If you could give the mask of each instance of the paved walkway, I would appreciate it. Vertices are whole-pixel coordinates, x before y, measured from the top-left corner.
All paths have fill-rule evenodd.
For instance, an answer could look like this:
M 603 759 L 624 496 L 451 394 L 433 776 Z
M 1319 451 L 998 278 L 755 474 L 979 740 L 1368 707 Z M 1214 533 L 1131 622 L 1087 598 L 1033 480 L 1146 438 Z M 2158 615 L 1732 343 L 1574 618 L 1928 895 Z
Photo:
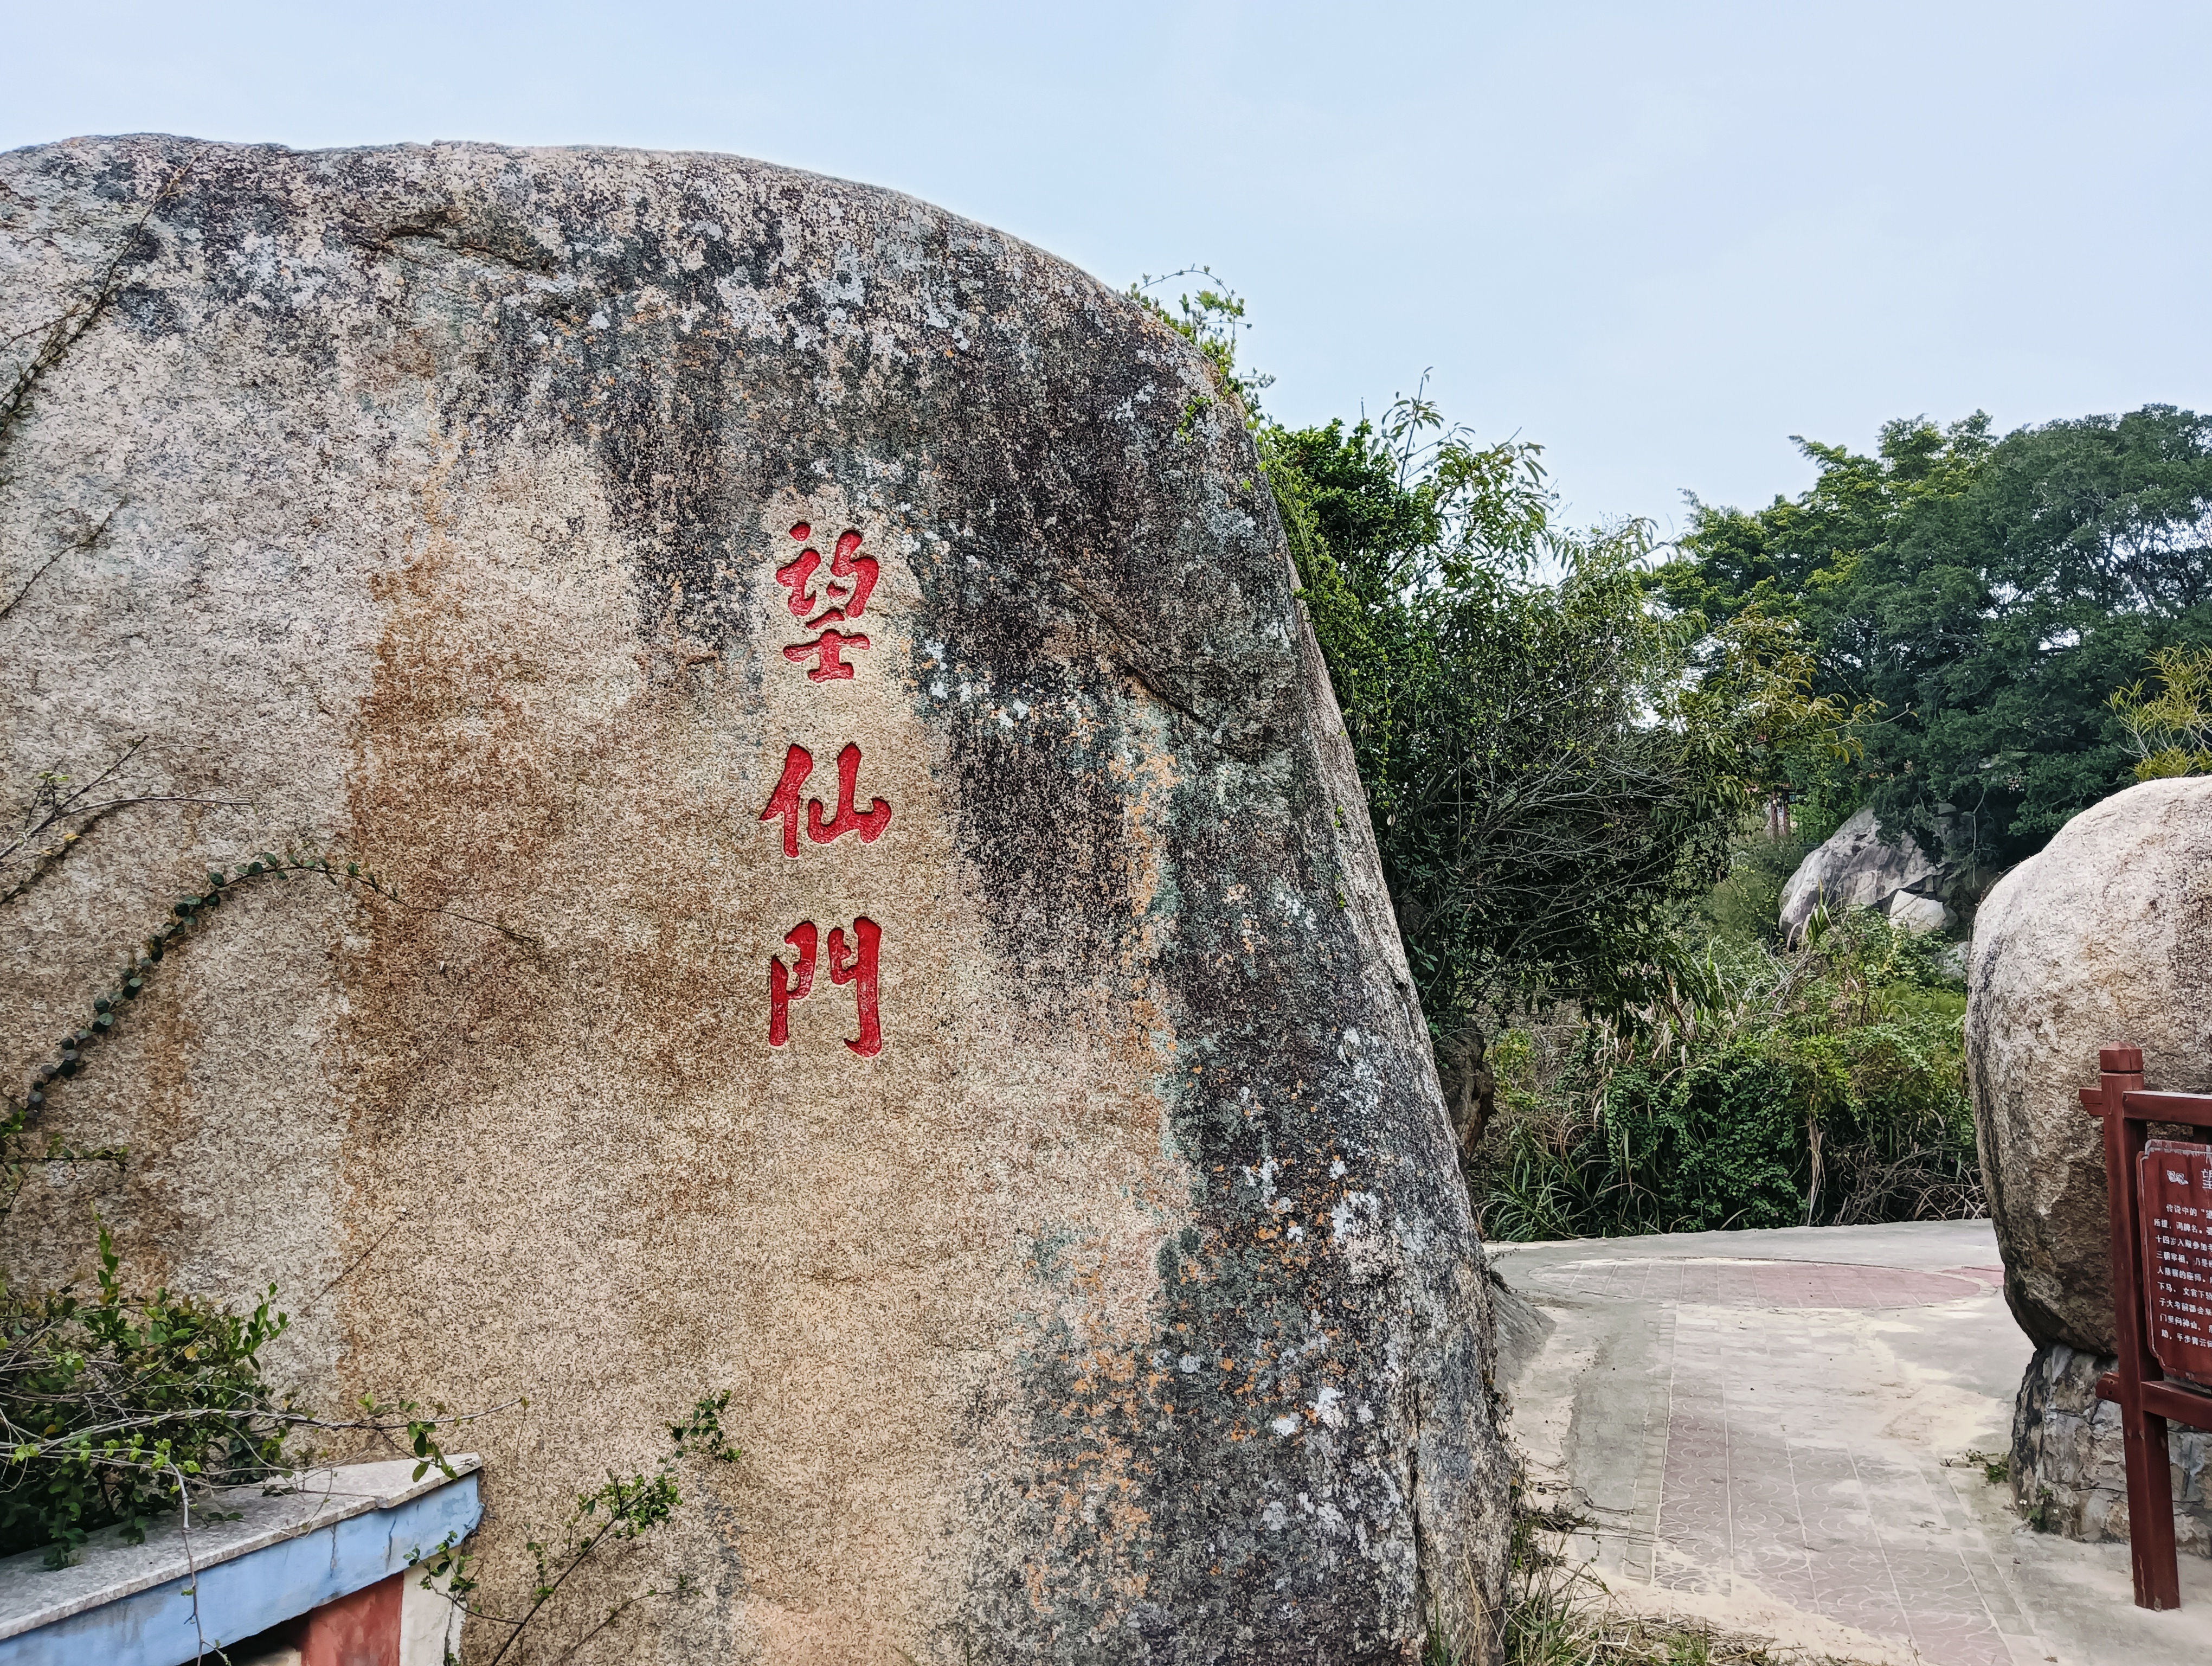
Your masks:
M 1541 1501 L 1570 1503 L 1595 1523 L 1577 1546 L 1619 1599 L 1862 1659 L 1951 1666 L 2202 1666 L 2212 1661 L 2212 1563 L 2183 1558 L 2183 1609 L 2155 1615 L 2132 1608 L 2125 1546 L 2084 1546 L 2026 1531 L 1972 1452 L 2001 1457 L 2008 1445 L 2012 1399 L 2032 1350 L 2002 1301 L 2000 1260 L 1987 1222 L 1683 1235 L 1491 1248 L 1494 1267 L 1554 1325 L 1507 1365 L 1516 1431 Z

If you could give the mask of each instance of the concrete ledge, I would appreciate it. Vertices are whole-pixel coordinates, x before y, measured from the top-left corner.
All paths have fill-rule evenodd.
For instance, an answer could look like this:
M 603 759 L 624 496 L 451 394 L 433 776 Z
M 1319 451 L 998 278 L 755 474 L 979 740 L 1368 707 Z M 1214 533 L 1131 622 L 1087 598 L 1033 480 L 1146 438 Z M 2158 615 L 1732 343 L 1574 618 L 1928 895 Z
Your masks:
M 39 1550 L 0 1560 L 0 1666 L 178 1666 L 204 1648 L 225 1647 L 403 1572 L 410 1553 L 472 1531 L 481 1516 L 477 1456 L 453 1459 L 458 1480 L 432 1470 L 416 1482 L 413 1459 L 304 1472 L 283 1483 L 228 1489 L 194 1508 L 189 1539 L 180 1514 L 167 1514 L 150 1527 L 144 1544 L 127 1545 L 116 1528 L 93 1535 L 70 1568 L 48 1570 Z

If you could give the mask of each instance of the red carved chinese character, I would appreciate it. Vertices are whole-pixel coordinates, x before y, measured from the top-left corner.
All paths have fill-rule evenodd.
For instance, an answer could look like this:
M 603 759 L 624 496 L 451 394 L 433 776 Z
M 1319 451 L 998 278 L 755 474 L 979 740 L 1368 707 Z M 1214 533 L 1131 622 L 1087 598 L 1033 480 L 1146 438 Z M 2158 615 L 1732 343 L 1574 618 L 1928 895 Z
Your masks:
M 777 583 L 790 587 L 792 593 L 787 603 L 788 610 L 794 617 L 805 623 L 813 612 L 814 601 L 809 582 L 821 559 L 818 551 L 809 547 L 791 562 L 775 570 Z M 804 537 L 806 530 L 803 524 L 793 529 L 793 537 Z
M 817 931 L 813 923 L 802 923 L 785 936 L 785 942 L 798 951 L 795 981 L 780 955 L 771 953 L 769 972 L 769 988 L 770 1005 L 769 1040 L 771 1046 L 782 1047 L 789 1041 L 788 1011 L 791 1000 L 805 998 L 812 986 L 817 958 Z
M 867 636 L 827 628 L 860 617 L 878 577 L 879 563 L 872 557 L 856 555 L 863 540 L 859 532 L 848 528 L 838 537 L 830 565 L 830 578 L 818 600 L 825 605 L 818 613 L 811 581 L 822 562 L 818 550 L 809 545 L 791 562 L 775 570 L 776 581 L 792 591 L 787 606 L 792 616 L 818 634 L 812 641 L 785 648 L 785 656 L 794 662 L 817 658 L 808 678 L 816 682 L 851 678 L 855 670 L 841 658 L 844 649 L 869 648 Z M 811 526 L 802 521 L 790 528 L 791 536 L 802 543 L 811 536 Z M 841 581 L 844 593 L 836 593 Z
M 857 773 L 861 759 L 860 749 L 850 742 L 842 749 L 837 760 L 838 781 L 837 806 L 833 816 L 825 824 L 820 800 L 810 800 L 807 814 L 808 836 L 812 842 L 826 843 L 848 832 L 857 832 L 863 843 L 872 842 L 890 824 L 892 806 L 884 799 L 875 798 L 867 812 L 855 810 Z
M 796 858 L 801 813 L 800 791 L 812 768 L 812 757 L 805 749 L 793 744 L 787 750 L 787 761 L 778 783 L 760 818 L 765 824 L 781 816 L 784 822 L 783 843 L 786 857 Z
M 882 1042 L 878 1001 L 880 927 L 863 916 L 854 921 L 851 947 L 843 927 L 831 927 L 827 945 L 830 982 L 836 986 L 855 984 L 860 1036 L 845 1043 L 848 1049 L 863 1058 L 880 1053 Z M 769 970 L 770 1046 L 781 1048 L 789 1042 L 789 1003 L 806 997 L 811 989 L 817 960 L 817 927 L 811 921 L 794 927 L 783 939 L 799 954 L 795 975 L 778 954 L 771 954 Z
M 810 842 L 827 844 L 847 832 L 857 832 L 863 843 L 872 842 L 890 823 L 891 806 L 877 797 L 865 812 L 855 809 L 857 773 L 862 757 L 858 745 L 848 743 L 837 758 L 838 793 L 836 812 L 825 821 L 820 799 L 807 803 L 805 820 Z M 814 763 L 808 750 L 795 745 L 789 746 L 781 777 L 760 818 L 764 824 L 781 818 L 784 824 L 782 840 L 786 856 L 797 857 L 802 790 Z
M 856 964 L 846 963 L 846 936 L 842 927 L 832 927 L 828 940 L 829 972 L 833 984 L 840 986 L 857 981 L 856 997 L 860 1035 L 845 1043 L 852 1051 L 866 1058 L 879 1053 L 882 1044 L 878 1011 L 878 952 L 882 933 L 878 925 L 863 916 L 854 922 L 854 936 L 857 942 Z

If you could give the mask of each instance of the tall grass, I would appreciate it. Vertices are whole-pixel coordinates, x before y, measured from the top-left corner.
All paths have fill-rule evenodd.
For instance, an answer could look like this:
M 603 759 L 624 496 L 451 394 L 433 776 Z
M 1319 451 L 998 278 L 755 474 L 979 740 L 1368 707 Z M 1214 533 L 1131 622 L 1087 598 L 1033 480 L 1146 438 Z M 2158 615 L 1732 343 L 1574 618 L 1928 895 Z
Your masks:
M 1485 1235 L 1515 1241 L 1664 1231 L 1972 1217 L 1984 1213 L 1963 1061 L 1964 989 L 1941 941 L 1900 932 L 1875 913 L 1816 915 L 1799 946 L 1715 939 L 1691 988 L 1632 1031 L 1594 1024 L 1556 1023 L 1509 1031 L 1491 1049 L 1500 1112 L 1470 1169 Z

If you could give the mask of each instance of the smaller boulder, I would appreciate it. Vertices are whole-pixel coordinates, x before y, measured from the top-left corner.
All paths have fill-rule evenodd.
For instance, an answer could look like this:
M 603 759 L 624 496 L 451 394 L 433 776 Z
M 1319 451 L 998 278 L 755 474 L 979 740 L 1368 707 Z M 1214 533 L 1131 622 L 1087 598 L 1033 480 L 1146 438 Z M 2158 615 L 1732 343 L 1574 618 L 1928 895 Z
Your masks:
M 2016 1501 L 2041 1529 L 2094 1542 L 2127 1535 L 2124 1470 L 2118 1407 L 2095 1399 L 2095 1381 L 2116 1362 L 2101 1123 L 2081 1110 L 2077 1090 L 2096 1085 L 2098 1050 L 2114 1044 L 2142 1047 L 2153 1087 L 2201 1091 L 2212 1078 L 2212 779 L 2156 780 L 2114 794 L 2071 819 L 2043 851 L 2007 873 L 1979 906 L 1969 958 L 1966 1049 L 1979 1151 L 2013 1314 L 2038 1347 L 2016 1398 L 2009 1468 Z M 2177 1542 L 2197 1554 L 2212 1554 L 2212 1434 L 2170 1429 Z
M 1784 940 L 1795 941 L 1816 908 L 1824 902 L 1832 911 L 1849 905 L 1876 909 L 1901 928 L 1923 933 L 1941 930 L 1950 923 L 1950 914 L 1936 893 L 1939 871 L 1911 838 L 1886 836 L 1871 807 L 1861 809 L 1804 859 L 1784 887 L 1778 912 Z

